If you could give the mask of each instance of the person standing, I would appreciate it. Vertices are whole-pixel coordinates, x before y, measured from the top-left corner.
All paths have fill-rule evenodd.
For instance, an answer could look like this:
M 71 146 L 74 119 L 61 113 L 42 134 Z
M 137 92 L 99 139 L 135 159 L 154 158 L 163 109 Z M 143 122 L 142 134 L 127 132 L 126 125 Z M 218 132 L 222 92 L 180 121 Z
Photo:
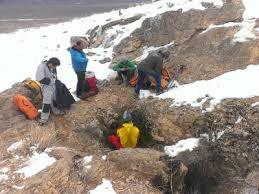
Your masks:
M 38 67 L 36 73 L 36 80 L 40 82 L 41 86 L 41 90 L 43 98 L 42 107 L 42 111 L 40 117 L 39 123 L 40 125 L 44 125 L 48 120 L 50 113 L 51 108 L 53 112 L 53 113 L 57 115 L 63 115 L 64 113 L 56 107 L 55 108 L 56 94 L 56 87 L 55 83 L 57 79 L 57 72 L 56 67 L 60 66 L 60 61 L 57 57 L 53 57 L 46 61 L 43 61 Z
M 88 62 L 88 60 L 85 53 L 82 51 L 87 47 L 87 43 L 84 39 L 80 38 L 76 38 L 78 39 L 73 39 L 72 46 L 71 48 L 68 48 L 69 53 L 70 51 L 72 64 L 75 74 L 76 72 L 77 77 L 76 96 L 80 98 L 84 89 L 84 85 L 83 83 L 85 79 L 85 74 Z

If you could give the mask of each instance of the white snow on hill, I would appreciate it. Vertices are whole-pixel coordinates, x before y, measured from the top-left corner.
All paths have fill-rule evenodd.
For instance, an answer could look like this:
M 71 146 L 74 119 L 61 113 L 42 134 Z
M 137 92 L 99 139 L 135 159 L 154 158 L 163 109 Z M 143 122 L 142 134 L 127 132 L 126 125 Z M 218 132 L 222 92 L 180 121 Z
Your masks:
M 259 83 L 259 65 L 252 65 L 243 70 L 238 70 L 226 73 L 213 79 L 209 80 L 205 80 L 197 81 L 193 83 L 182 85 L 167 92 L 158 97 L 163 99 L 168 98 L 172 98 L 174 102 L 173 105 L 179 106 L 182 105 L 189 105 L 197 107 L 202 106 L 204 102 L 210 98 L 211 107 L 206 110 L 212 110 L 214 106 L 224 99 L 229 98 L 248 98 L 253 97 L 259 95 L 259 85 L 255 83 Z
M 116 194 L 116 193 L 113 188 L 111 181 L 105 179 L 101 180 L 103 181 L 101 185 L 98 185 L 95 189 L 90 191 L 90 194 L 105 194 L 103 193 L 108 194 Z

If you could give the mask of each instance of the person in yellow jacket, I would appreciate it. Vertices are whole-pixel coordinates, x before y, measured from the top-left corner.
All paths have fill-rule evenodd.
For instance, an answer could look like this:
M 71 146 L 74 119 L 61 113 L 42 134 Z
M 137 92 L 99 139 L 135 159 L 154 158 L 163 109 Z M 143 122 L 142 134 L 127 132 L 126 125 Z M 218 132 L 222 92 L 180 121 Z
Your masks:
M 131 116 L 126 110 L 123 115 L 123 118 L 126 122 L 117 130 L 117 134 L 120 139 L 121 144 L 123 148 L 135 148 L 138 142 L 139 134 L 139 129 L 135 126 L 134 125 L 131 120 Z
M 124 123 L 117 131 L 117 135 L 119 136 L 120 140 L 121 143 L 123 148 L 135 148 L 138 142 L 139 134 L 139 130 L 138 128 L 134 126 L 132 122 L 128 122 L 130 123 Z

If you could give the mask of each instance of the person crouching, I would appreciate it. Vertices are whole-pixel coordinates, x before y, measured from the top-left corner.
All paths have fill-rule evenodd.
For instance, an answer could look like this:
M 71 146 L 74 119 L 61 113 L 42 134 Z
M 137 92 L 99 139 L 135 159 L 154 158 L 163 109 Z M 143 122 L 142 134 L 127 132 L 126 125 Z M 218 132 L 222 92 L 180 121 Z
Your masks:
M 122 60 L 113 67 L 113 70 L 117 72 L 118 81 L 118 85 L 123 84 L 121 83 L 125 83 L 125 85 L 129 85 L 129 82 L 132 78 L 134 74 L 135 70 L 135 64 L 129 60 L 125 59 Z
M 54 106 L 56 99 L 56 88 L 55 83 L 57 79 L 57 72 L 56 67 L 60 65 L 60 61 L 57 57 L 53 57 L 46 61 L 43 61 L 38 67 L 36 73 L 36 80 L 40 82 L 41 86 L 41 90 L 43 98 L 42 107 L 42 111 L 40 117 L 39 123 L 40 125 L 44 125 L 48 120 L 50 113 L 51 108 L 52 112 L 57 115 L 62 115 L 65 113 L 60 110 Z

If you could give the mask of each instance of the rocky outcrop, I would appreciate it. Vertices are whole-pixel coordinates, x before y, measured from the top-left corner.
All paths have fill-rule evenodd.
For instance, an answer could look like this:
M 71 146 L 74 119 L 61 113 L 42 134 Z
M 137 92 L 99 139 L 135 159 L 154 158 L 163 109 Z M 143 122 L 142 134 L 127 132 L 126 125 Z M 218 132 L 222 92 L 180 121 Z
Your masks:
M 217 8 L 205 9 L 204 11 L 198 10 L 191 10 L 186 12 L 182 12 L 182 10 L 167 12 L 163 14 L 157 16 L 153 18 L 149 18 L 144 21 L 141 28 L 133 32 L 132 36 L 126 39 L 119 45 L 115 49 L 116 54 L 130 53 L 134 51 L 123 50 L 131 46 L 131 42 L 141 42 L 138 48 L 135 49 L 134 52 L 139 52 L 140 47 L 147 46 L 158 46 L 165 45 L 173 41 L 175 45 L 179 45 L 184 43 L 189 40 L 198 33 L 199 33 L 208 28 L 212 24 L 223 24 L 229 22 L 234 22 L 241 21 L 244 8 L 241 0 L 236 1 L 232 0 L 233 1 L 227 1 L 222 8 Z
M 107 160 L 111 162 L 114 162 L 117 167 L 121 169 L 126 169 L 132 171 L 136 171 L 149 176 L 154 177 L 161 174 L 165 171 L 166 167 L 164 162 L 159 160 L 161 159 L 160 158 L 166 155 L 163 152 L 159 152 L 151 149 L 145 149 L 138 148 L 134 149 L 123 149 L 116 151 L 110 152 L 107 156 Z
M 89 39 L 91 44 L 91 47 L 95 48 L 96 47 L 100 46 L 103 42 L 104 41 L 106 36 L 107 36 L 106 31 L 114 26 L 119 25 L 123 26 L 124 25 L 128 25 L 126 24 L 132 23 L 140 19 L 143 16 L 140 14 L 129 18 L 117 20 L 110 22 L 102 26 L 97 26 L 94 28 L 85 33 L 89 35 Z M 110 46 L 108 41 L 105 45 L 106 45 L 106 47 L 112 46 L 111 45 Z M 109 41 L 110 41 L 114 38 L 110 38 Z
M 233 38 L 235 34 L 240 29 L 237 25 L 236 27 L 223 28 L 216 28 L 212 29 L 207 32 L 198 34 L 189 41 L 181 46 L 172 49 L 172 55 L 169 61 L 171 71 L 174 71 L 177 64 L 182 64 L 186 66 L 186 67 L 181 76 L 179 81 L 182 83 L 189 83 L 197 80 L 204 79 L 211 79 L 222 74 L 233 70 L 246 68 L 245 67 L 250 64 L 256 64 L 259 62 L 259 58 L 257 54 L 259 50 L 259 40 L 254 40 L 241 43 L 233 42 Z

